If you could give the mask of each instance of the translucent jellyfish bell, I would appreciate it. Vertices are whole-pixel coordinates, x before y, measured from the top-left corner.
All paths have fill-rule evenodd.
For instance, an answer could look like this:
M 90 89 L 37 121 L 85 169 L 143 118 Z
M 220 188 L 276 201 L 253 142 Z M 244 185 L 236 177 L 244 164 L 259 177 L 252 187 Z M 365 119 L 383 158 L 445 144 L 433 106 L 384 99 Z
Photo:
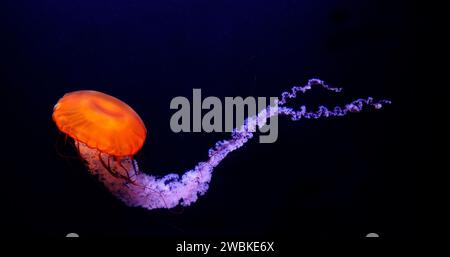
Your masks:
M 132 156 L 142 148 L 146 137 L 146 129 L 144 124 L 138 114 L 129 105 L 114 97 L 97 91 L 87 90 L 83 90 L 65 94 L 54 107 L 53 119 L 60 130 L 78 141 L 83 143 L 92 148 L 113 156 Z

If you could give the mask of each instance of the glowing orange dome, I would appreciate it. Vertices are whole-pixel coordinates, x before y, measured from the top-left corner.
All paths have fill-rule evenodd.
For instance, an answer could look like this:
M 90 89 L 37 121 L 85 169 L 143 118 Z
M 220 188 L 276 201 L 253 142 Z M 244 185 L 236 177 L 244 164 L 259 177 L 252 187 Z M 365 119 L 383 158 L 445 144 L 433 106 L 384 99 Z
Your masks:
M 86 90 L 82 90 L 65 94 L 54 107 L 53 119 L 60 130 L 76 140 L 83 142 L 88 146 L 114 156 L 132 156 L 141 149 L 146 137 L 146 129 L 144 124 L 136 112 L 130 106 L 118 99 L 109 95 L 96 91 Z

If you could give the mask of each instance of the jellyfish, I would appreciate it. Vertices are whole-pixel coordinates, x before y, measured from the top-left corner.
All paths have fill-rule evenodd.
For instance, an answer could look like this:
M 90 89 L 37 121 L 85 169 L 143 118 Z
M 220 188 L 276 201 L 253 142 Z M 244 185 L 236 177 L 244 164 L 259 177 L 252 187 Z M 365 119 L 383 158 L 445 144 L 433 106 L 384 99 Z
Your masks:
M 87 90 L 77 91 L 65 94 L 55 105 L 52 117 L 59 130 L 73 139 L 79 154 L 84 161 L 90 173 L 98 178 L 113 195 L 124 202 L 127 206 L 136 207 L 142 207 L 150 210 L 164 208 L 170 209 L 179 205 L 188 206 L 197 201 L 198 197 L 205 194 L 208 190 L 214 169 L 225 159 L 227 155 L 243 146 L 252 138 L 257 126 L 261 127 L 265 125 L 268 119 L 276 115 L 282 115 L 290 117 L 294 121 L 305 119 L 315 119 L 346 115 L 350 112 L 355 113 L 362 111 L 365 106 L 379 109 L 391 102 L 387 100 L 376 101 L 371 97 L 358 99 L 341 107 L 337 106 L 332 109 L 320 105 L 317 110 L 311 111 L 304 106 L 300 106 L 299 110 L 286 106 L 288 100 L 308 91 L 315 87 L 321 87 L 331 92 L 340 93 L 342 89 L 329 86 L 319 79 L 310 79 L 305 86 L 293 86 L 289 91 L 283 92 L 273 105 L 269 105 L 256 114 L 245 119 L 243 124 L 232 131 L 230 138 L 217 142 L 208 152 L 208 158 L 182 174 L 172 173 L 161 177 L 157 177 L 141 170 L 133 156 L 143 147 L 147 132 L 144 124 L 139 116 L 129 105 L 114 97 L 100 92 Z

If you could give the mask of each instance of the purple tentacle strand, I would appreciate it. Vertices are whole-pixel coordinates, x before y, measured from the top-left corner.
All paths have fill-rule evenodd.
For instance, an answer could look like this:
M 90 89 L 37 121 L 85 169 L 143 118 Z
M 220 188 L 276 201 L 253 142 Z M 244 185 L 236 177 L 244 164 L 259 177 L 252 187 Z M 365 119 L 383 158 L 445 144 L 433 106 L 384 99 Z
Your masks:
M 288 100 L 297 97 L 300 93 L 304 93 L 318 86 L 336 93 L 341 92 L 342 88 L 332 88 L 319 79 L 311 79 L 305 86 L 294 86 L 288 91 L 282 93 L 278 101 L 245 120 L 243 125 L 232 132 L 230 138 L 216 143 L 208 152 L 208 159 L 197 164 L 193 169 L 186 171 L 183 175 L 171 174 L 159 178 L 140 172 L 136 161 L 129 157 L 115 157 L 100 153 L 98 150 L 89 148 L 83 143 L 77 142 L 82 157 L 86 160 L 90 172 L 98 177 L 113 194 L 129 206 L 137 206 L 149 209 L 166 208 L 172 208 L 178 205 L 188 206 L 196 201 L 199 195 L 205 194 L 208 189 L 214 168 L 221 163 L 227 155 L 245 145 L 252 137 L 257 126 L 264 126 L 268 119 L 276 115 L 283 115 L 288 116 L 295 121 L 302 119 L 315 119 L 346 115 L 350 113 L 356 113 L 362 111 L 364 107 L 371 107 L 378 110 L 391 101 L 381 100 L 377 101 L 370 97 L 356 100 L 343 106 L 337 106 L 330 109 L 321 105 L 316 111 L 309 111 L 305 106 L 301 106 L 298 110 L 285 106 Z

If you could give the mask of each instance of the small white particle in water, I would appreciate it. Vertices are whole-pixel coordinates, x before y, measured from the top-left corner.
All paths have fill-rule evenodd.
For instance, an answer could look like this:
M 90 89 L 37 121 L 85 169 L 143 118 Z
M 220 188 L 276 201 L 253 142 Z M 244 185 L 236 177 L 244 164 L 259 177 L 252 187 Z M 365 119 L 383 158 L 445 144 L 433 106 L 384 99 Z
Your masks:
M 376 233 L 369 233 L 365 236 L 368 237 L 378 237 L 380 236 Z

